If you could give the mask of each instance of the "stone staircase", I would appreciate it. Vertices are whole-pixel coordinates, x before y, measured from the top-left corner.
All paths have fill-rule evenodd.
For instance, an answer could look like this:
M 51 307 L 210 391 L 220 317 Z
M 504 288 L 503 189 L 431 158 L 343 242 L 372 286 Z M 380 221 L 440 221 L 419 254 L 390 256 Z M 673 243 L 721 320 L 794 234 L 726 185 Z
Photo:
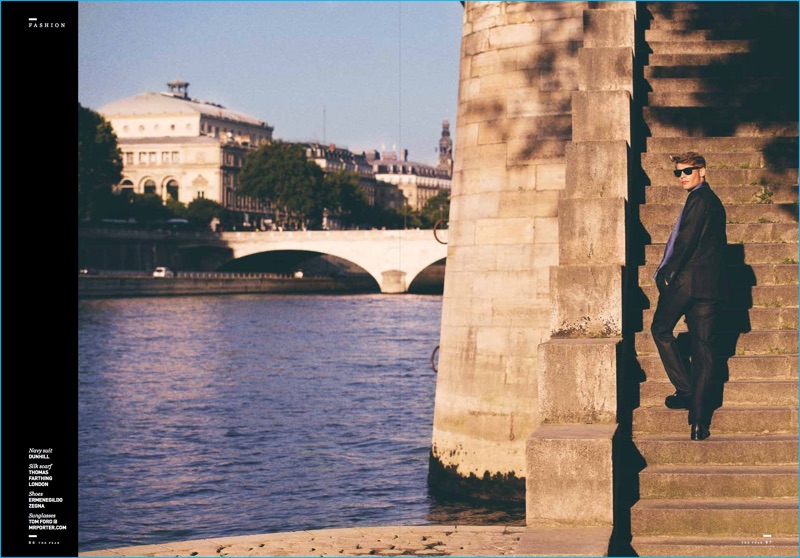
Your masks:
M 774 50 L 784 25 L 797 27 L 797 7 L 712 2 L 708 3 L 646 3 L 645 40 L 650 53 L 644 71 L 648 101 L 642 110 L 647 137 L 640 163 L 649 181 L 639 215 L 645 232 L 644 263 L 639 269 L 639 285 L 645 298 L 641 332 L 635 334 L 635 351 L 646 381 L 640 384 L 638 408 L 633 411 L 632 438 L 647 466 L 639 473 L 639 500 L 631 509 L 632 548 L 639 555 L 798 555 L 798 216 L 798 135 L 795 58 L 775 64 L 790 53 Z M 710 426 L 710 439 L 690 442 L 686 411 L 667 410 L 663 399 L 673 392 L 649 332 L 658 295 L 652 278 L 669 234 L 686 197 L 671 172 L 674 167 L 668 156 L 690 150 L 700 152 L 708 162 L 708 182 L 726 206 L 728 245 L 726 256 L 732 280 L 732 299 L 723 316 L 724 332 L 721 350 L 729 357 L 719 385 L 720 398 Z M 676 329 L 686 331 L 683 321 Z M 796 35 L 787 44 L 796 45 Z

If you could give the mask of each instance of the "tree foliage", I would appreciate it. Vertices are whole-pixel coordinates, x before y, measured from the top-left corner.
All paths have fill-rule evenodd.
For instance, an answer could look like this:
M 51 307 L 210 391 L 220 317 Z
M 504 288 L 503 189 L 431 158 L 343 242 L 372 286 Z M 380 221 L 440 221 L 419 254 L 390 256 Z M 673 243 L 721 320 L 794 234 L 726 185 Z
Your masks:
M 269 199 L 274 206 L 299 213 L 307 219 L 320 220 L 322 212 L 322 181 L 323 171 L 315 164 L 307 160 L 304 150 L 300 145 L 279 141 L 273 141 L 248 154 L 245 159 L 240 178 L 239 193 L 263 200 Z
M 98 219 L 106 216 L 115 210 L 116 202 L 113 192 L 113 186 L 121 180 L 122 163 L 121 154 L 117 144 L 117 138 L 111 126 L 99 113 L 78 104 L 78 205 L 79 219 Z
M 421 211 L 421 220 L 424 227 L 433 227 L 439 219 L 447 219 L 449 215 L 450 199 L 450 190 L 441 190 L 437 195 L 427 200 Z
M 329 199 L 326 207 L 336 215 L 345 226 L 363 226 L 369 224 L 372 219 L 372 212 L 366 195 L 359 183 L 359 175 L 341 171 L 336 173 L 332 173 L 324 175 L 324 190 Z
M 216 218 L 225 221 L 227 217 L 227 210 L 220 204 L 212 200 L 204 198 L 195 198 L 186 207 L 184 215 L 190 222 L 199 226 L 207 227 L 215 217 Z

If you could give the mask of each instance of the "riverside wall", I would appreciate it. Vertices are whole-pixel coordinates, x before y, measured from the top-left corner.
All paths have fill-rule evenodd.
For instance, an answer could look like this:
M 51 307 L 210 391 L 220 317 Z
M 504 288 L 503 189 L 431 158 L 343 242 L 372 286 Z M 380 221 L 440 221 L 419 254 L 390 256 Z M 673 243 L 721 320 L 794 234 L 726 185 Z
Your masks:
M 78 298 L 101 298 L 155 296 L 202 295 L 264 293 L 335 293 L 376 292 L 376 286 L 372 278 L 288 277 L 259 277 L 255 278 L 225 277 L 210 278 L 206 277 L 179 277 L 173 278 L 92 276 L 78 278 Z

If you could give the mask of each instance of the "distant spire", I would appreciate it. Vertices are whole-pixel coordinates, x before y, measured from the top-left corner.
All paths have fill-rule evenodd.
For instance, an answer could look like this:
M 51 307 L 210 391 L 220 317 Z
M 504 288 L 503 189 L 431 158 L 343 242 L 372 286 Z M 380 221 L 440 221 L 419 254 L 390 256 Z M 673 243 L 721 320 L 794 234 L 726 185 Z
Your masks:
M 439 154 L 439 160 L 437 168 L 447 171 L 452 176 L 453 162 L 453 155 L 452 151 L 453 147 L 453 143 L 450 136 L 449 125 L 449 121 L 444 118 L 442 125 L 442 132 L 440 137 L 438 150 Z

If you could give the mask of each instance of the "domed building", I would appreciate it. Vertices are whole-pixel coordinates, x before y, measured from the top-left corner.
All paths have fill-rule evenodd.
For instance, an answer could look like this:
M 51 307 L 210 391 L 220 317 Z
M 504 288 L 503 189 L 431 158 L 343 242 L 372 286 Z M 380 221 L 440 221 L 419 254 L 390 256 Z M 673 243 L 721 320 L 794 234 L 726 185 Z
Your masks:
M 263 202 L 237 194 L 238 176 L 247 152 L 272 139 L 273 127 L 261 120 L 218 104 L 190 98 L 188 94 L 188 81 L 176 80 L 167 84 L 169 91 L 143 93 L 104 105 L 97 110 L 114 128 L 123 160 L 123 179 L 117 187 L 117 191 L 141 194 L 153 192 L 166 201 L 169 197 L 186 204 L 197 198 L 206 198 L 217 202 L 239 215 L 238 221 L 256 226 L 265 218 L 267 209 Z

